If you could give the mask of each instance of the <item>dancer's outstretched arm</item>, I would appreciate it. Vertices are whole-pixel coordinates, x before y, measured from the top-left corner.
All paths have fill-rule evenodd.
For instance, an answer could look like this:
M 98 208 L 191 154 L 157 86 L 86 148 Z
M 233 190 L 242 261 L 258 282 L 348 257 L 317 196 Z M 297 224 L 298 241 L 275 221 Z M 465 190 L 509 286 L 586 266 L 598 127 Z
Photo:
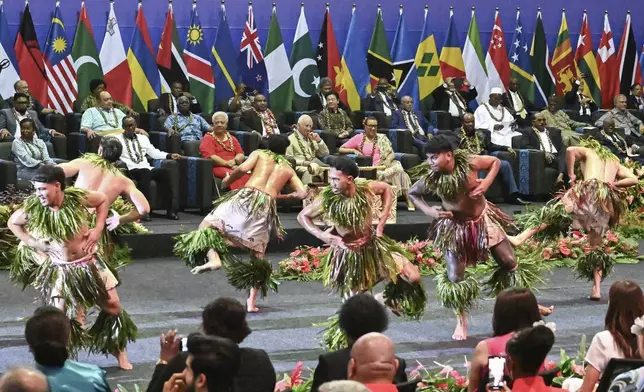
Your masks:
M 414 183 L 408 192 L 408 196 L 412 203 L 426 215 L 433 219 L 448 218 L 452 218 L 452 213 L 449 211 L 445 211 L 440 208 L 436 206 L 429 206 L 425 200 L 424 200 L 423 196 L 429 192 L 426 186 L 424 178 L 422 178 L 415 183 Z
M 617 187 L 628 187 L 636 185 L 638 183 L 638 179 L 632 170 L 622 165 L 621 164 L 616 175 L 617 181 L 613 184 Z
M 514 248 L 519 247 L 529 239 L 549 226 L 544 223 L 538 226 L 530 228 L 520 233 L 515 236 L 507 236 L 507 237 L 511 244 Z
M 227 188 L 231 183 L 240 178 L 245 174 L 253 170 L 259 158 L 260 150 L 255 150 L 257 151 L 252 152 L 248 159 L 235 168 L 228 176 L 224 178 L 222 182 L 222 187 Z
M 308 195 L 308 190 L 306 186 L 302 182 L 293 170 L 293 174 L 289 181 L 289 185 L 293 192 L 286 194 L 278 194 L 276 199 L 305 199 Z
M 476 155 L 472 157 L 471 165 L 473 170 L 477 172 L 483 171 L 487 171 L 485 178 L 477 180 L 479 185 L 470 191 L 470 197 L 475 197 L 484 195 L 485 193 L 492 184 L 500 169 L 501 165 L 500 161 L 498 158 L 491 156 L 484 156 Z
M 380 181 L 371 181 L 369 184 L 370 189 L 372 190 L 375 195 L 381 196 L 382 200 L 382 213 L 379 222 L 377 226 L 376 235 L 378 236 L 382 236 L 386 222 L 390 214 L 391 210 L 394 200 L 393 191 L 392 187 L 388 184 Z
M 331 234 L 330 230 L 324 231 L 318 228 L 313 222 L 314 219 L 322 215 L 322 204 L 323 202 L 321 198 L 317 198 L 314 202 L 305 207 L 298 215 L 297 219 L 301 226 L 302 226 L 310 233 L 322 241 L 330 245 L 344 247 L 344 243 L 341 237 Z
M 575 164 L 577 160 L 586 160 L 586 149 L 582 147 L 568 147 L 566 151 L 566 164 L 571 185 L 575 182 L 576 178 L 574 171 Z

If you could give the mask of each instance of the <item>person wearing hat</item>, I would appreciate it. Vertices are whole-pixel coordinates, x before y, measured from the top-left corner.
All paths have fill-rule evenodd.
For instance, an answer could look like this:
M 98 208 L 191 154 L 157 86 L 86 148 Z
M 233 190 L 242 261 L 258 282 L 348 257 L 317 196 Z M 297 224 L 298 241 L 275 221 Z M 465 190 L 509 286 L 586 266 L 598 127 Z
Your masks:
M 495 87 L 491 89 L 488 103 L 482 103 L 476 110 L 474 114 L 476 124 L 478 129 L 487 129 L 491 134 L 491 142 L 501 146 L 512 147 L 512 137 L 522 134 L 514 130 L 515 124 L 515 119 L 508 109 L 501 104 L 503 92 L 502 88 Z

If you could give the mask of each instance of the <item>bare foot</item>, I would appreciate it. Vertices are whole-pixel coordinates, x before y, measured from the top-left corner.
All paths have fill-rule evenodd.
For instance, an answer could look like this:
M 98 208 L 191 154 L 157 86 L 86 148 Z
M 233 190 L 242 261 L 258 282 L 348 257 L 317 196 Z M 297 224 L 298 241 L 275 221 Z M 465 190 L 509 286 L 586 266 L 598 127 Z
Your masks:
M 590 299 L 592 301 L 599 301 L 601 298 L 601 293 L 599 287 L 593 285 L 590 296 L 587 298 Z
M 461 315 L 457 315 L 457 324 L 453 336 L 452 334 L 452 339 L 455 340 L 459 341 L 463 341 L 467 339 L 467 324 L 466 315 L 464 314 L 459 314 Z
M 407 210 L 410 211 L 415 211 L 416 209 L 414 203 L 409 200 L 408 199 L 406 203 L 407 205 Z
M 538 305 L 541 316 L 548 316 L 553 313 L 554 307 L 554 306 L 547 307 L 540 305 Z
M 124 351 L 121 352 L 116 354 L 113 354 L 116 358 L 118 362 L 120 368 L 128 371 L 133 369 L 133 368 L 132 364 L 128 361 L 127 355 L 128 354 Z
M 247 312 L 250 313 L 255 313 L 259 312 L 259 308 L 257 308 L 255 303 L 250 298 L 246 300 L 247 306 Z

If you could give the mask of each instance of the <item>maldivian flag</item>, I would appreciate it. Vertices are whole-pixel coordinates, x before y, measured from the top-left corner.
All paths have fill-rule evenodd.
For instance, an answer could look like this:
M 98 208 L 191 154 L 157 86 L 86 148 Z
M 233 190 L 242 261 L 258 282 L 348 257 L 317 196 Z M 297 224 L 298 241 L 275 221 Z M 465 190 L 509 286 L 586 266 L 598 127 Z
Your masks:
M 19 76 L 17 70 L 17 61 L 15 55 L 14 49 L 12 44 L 7 21 L 2 0 L 0 0 L 0 58 L 3 59 L 6 66 L 0 73 L 0 99 L 7 99 L 15 93 L 13 86 L 15 82 L 19 80 Z
M 294 111 L 307 111 L 311 95 L 315 93 L 319 85 L 320 79 L 317 64 L 314 58 L 315 54 L 313 48 L 307 23 L 304 10 L 304 5 L 302 5 L 293 43 L 290 60 L 292 69 L 294 92 Z
M 427 16 L 428 12 L 428 6 L 425 6 L 424 22 L 419 45 L 418 45 L 415 58 L 415 66 L 417 71 L 418 85 L 418 91 L 419 105 L 428 99 L 436 88 L 442 84 L 442 75 L 439 61 L 439 57 L 434 36 L 431 32 Z
M 288 57 L 283 41 L 279 24 L 276 13 L 276 6 L 273 5 L 272 17 L 269 29 L 267 41 L 264 51 L 265 55 L 264 60 L 268 77 L 269 89 L 269 99 L 271 110 L 278 113 L 291 111 L 293 98 L 293 84 L 292 73 Z
M 212 50 L 215 61 L 214 67 L 215 93 L 216 102 L 221 105 L 225 103 L 227 105 L 229 98 L 233 97 L 235 93 L 236 84 L 238 80 L 237 67 L 237 49 L 233 43 L 229 27 L 227 21 L 225 5 L 222 3 L 220 11 L 218 27 L 217 27 L 215 40 Z
M 78 24 L 76 30 L 72 50 L 72 57 L 74 60 L 74 65 L 76 70 L 78 91 L 77 100 L 81 102 L 91 93 L 89 86 L 91 79 L 103 79 L 103 72 L 99 58 L 99 54 L 96 46 L 90 21 L 87 14 L 85 3 L 82 1 Z
M 463 61 L 461 49 L 458 38 L 458 34 L 456 30 L 453 15 L 453 7 L 450 7 L 450 22 L 445 41 L 440 54 L 440 65 L 443 77 L 444 78 L 450 77 L 461 78 L 465 78 L 465 67 Z
M 128 52 L 127 57 L 132 76 L 132 84 L 134 92 L 133 98 L 133 109 L 138 112 L 146 112 L 149 100 L 158 98 L 160 90 L 160 81 L 159 74 L 148 30 L 141 3 L 139 3 L 136 19 L 136 24 Z
M 587 14 L 584 12 L 583 17 L 582 26 L 578 40 L 575 56 L 575 62 L 579 71 L 585 75 L 585 94 L 591 97 L 596 104 L 601 108 L 601 85 L 599 72 L 595 56 L 593 53 L 593 47 Z
M 488 78 L 487 71 L 482 49 L 479 30 L 476 19 L 474 10 L 472 10 L 471 16 L 471 20 L 466 40 L 463 51 L 463 59 L 467 76 L 469 81 L 478 91 L 477 102 L 488 101 Z
M 196 3 L 193 3 L 191 20 L 183 53 L 186 67 L 188 74 L 191 94 L 196 98 L 205 114 L 213 112 L 215 108 L 214 79 L 209 47 L 204 40 L 203 30 L 196 7 Z
M 574 59 L 565 15 L 565 11 L 562 11 L 562 18 L 556 46 L 554 52 L 551 62 L 551 68 L 555 80 L 557 95 L 563 95 L 572 90 L 572 83 L 578 77 L 574 63 Z
M 379 5 L 378 9 L 376 21 L 372 35 L 366 59 L 370 75 L 370 83 L 371 91 L 375 91 L 379 79 L 383 78 L 388 80 L 390 84 L 395 85 L 394 68 L 389 54 L 390 50 L 387 40 L 382 17 L 382 11 Z
M 414 45 L 409 38 L 409 34 L 404 20 L 403 10 L 401 6 L 399 19 L 391 52 L 391 57 L 393 62 L 395 81 L 398 93 L 402 96 L 412 96 L 416 105 L 419 98 L 413 96 L 417 91 L 417 85 L 418 81 L 416 75 L 416 71 L 414 63 L 415 51 Z
M 523 33 L 523 26 L 520 19 L 520 11 L 517 9 L 516 26 L 512 43 L 510 46 L 510 54 L 509 61 L 510 63 L 511 77 L 516 78 L 519 84 L 519 89 L 526 98 L 534 103 L 535 94 L 534 89 L 534 78 L 532 72 L 529 41 L 526 34 Z
M 551 71 L 549 58 L 550 58 L 549 52 L 542 20 L 541 11 L 538 11 L 536 25 L 531 48 L 531 62 L 535 83 L 535 100 L 537 105 L 545 105 L 549 97 L 555 92 L 554 79 Z
M 183 56 L 183 50 L 175 22 L 172 3 L 170 1 L 168 8 L 160 42 L 159 45 L 156 60 L 161 75 L 160 79 L 161 89 L 163 93 L 169 93 L 171 88 L 171 84 L 175 82 L 180 82 L 185 87 L 188 83 L 188 73 Z
M 341 64 L 342 68 L 336 77 L 336 85 L 340 81 L 341 90 L 340 94 L 342 101 L 346 103 L 353 112 L 361 109 L 361 98 L 365 97 L 367 92 L 367 86 L 370 80 L 369 71 L 365 62 L 366 54 L 361 48 L 364 48 L 360 38 L 360 28 L 358 18 L 355 12 L 355 5 L 354 5 L 348 33 L 342 57 Z

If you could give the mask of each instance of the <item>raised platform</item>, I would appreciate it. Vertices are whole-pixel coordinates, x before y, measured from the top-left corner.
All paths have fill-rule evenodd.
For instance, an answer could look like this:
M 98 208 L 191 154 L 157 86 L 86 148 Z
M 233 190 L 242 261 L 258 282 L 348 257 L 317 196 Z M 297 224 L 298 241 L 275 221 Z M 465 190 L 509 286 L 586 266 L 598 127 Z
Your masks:
M 124 235 L 122 240 L 133 250 L 133 258 L 138 259 L 173 256 L 172 249 L 174 245 L 173 237 L 178 234 L 196 229 L 203 218 L 199 214 L 179 213 L 180 221 L 171 221 L 159 216 L 153 216 L 152 222 L 144 222 L 146 227 L 150 229 L 151 233 L 146 235 Z M 311 235 L 302 228 L 297 221 L 297 215 L 298 211 L 279 211 L 281 221 L 287 233 L 283 241 L 271 241 L 266 252 L 291 252 L 296 246 L 307 245 L 317 246 L 322 244 L 319 240 Z M 397 212 L 397 224 L 386 225 L 385 234 L 396 240 L 407 240 L 414 236 L 423 238 L 427 233 L 429 219 L 418 211 L 410 212 L 405 209 L 403 204 L 399 203 L 399 208 Z M 523 207 L 502 204 L 498 206 L 511 215 L 515 215 L 522 212 Z

